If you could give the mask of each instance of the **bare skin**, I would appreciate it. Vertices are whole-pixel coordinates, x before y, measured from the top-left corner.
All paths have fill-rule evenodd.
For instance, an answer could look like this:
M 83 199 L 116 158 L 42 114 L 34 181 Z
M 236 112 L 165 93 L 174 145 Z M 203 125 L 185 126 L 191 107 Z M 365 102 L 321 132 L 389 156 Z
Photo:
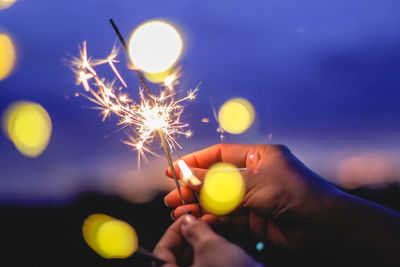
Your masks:
M 288 251 L 305 254 L 312 252 L 323 255 L 339 263 L 346 263 L 350 265 L 377 266 L 400 266 L 400 259 L 397 254 L 400 246 L 400 218 L 399 214 L 383 207 L 350 195 L 341 191 L 310 170 L 295 157 L 286 147 L 277 145 L 257 145 L 219 144 L 185 156 L 183 159 L 199 179 L 203 180 L 208 168 L 217 162 L 229 162 L 240 168 L 248 168 L 242 173 L 246 186 L 246 193 L 242 203 L 237 209 L 227 216 L 217 216 L 203 213 L 201 207 L 196 203 L 193 191 L 199 191 L 202 187 L 189 184 L 182 188 L 184 198 L 188 208 L 194 216 L 209 224 L 222 226 L 225 230 L 246 235 L 252 235 L 260 239 L 272 242 L 277 246 Z M 165 198 L 166 205 L 175 208 L 173 214 L 176 219 L 185 214 L 177 191 L 173 190 Z M 171 177 L 171 171 L 167 169 L 167 175 Z M 179 176 L 179 167 L 175 167 Z
M 203 266 L 212 267 L 239 267 L 244 266 L 255 267 L 260 266 L 239 247 L 227 241 L 223 238 L 215 233 L 207 224 L 190 215 L 185 215 L 170 226 L 155 248 L 153 253 L 160 258 L 168 262 L 164 267 L 188 266 L 199 267 Z

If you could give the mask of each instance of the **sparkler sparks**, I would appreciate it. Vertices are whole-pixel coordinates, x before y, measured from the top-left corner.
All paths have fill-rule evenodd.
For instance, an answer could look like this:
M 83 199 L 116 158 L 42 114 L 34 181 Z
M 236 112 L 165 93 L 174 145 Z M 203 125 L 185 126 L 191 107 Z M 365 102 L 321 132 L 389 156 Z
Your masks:
M 148 145 L 153 142 L 155 136 L 161 131 L 170 149 L 176 149 L 176 147 L 181 147 L 176 140 L 177 136 L 183 135 L 187 137 L 191 135 L 190 131 L 184 130 L 189 124 L 181 122 L 181 116 L 184 109 L 180 103 L 184 101 L 191 101 L 195 99 L 198 88 L 188 91 L 185 97 L 175 100 L 177 94 L 172 86 L 173 82 L 161 91 L 159 97 L 151 96 L 151 98 L 146 98 L 144 94 L 143 89 L 139 89 L 139 101 L 137 102 L 126 93 L 122 92 L 116 85 L 116 80 L 111 82 L 107 82 L 97 74 L 95 67 L 104 64 L 108 64 L 122 85 L 127 88 L 127 85 L 115 66 L 118 51 L 114 46 L 110 54 L 106 59 L 98 60 L 93 60 L 88 56 L 86 42 L 84 42 L 80 52 L 80 57 L 72 60 L 71 65 L 77 77 L 77 82 L 83 86 L 87 94 L 81 94 L 97 105 L 95 108 L 100 110 L 104 121 L 112 114 L 116 115 L 119 119 L 118 124 L 123 128 L 129 127 L 134 130 L 135 135 L 128 135 L 129 140 L 123 142 L 138 151 L 138 168 L 140 168 L 140 158 L 146 159 L 144 152 L 147 152 L 153 155 L 159 156 L 148 148 Z M 175 77 L 179 77 L 179 73 L 174 73 Z
M 147 158 L 145 152 L 146 152 L 155 156 L 159 158 L 161 158 L 159 155 L 152 151 L 142 143 L 144 142 L 140 140 L 139 141 L 135 140 L 131 135 L 128 135 L 129 141 L 127 140 L 121 141 L 125 144 L 132 147 L 135 151 L 136 149 L 138 153 L 137 161 L 138 163 L 138 171 L 140 171 L 140 166 L 141 158 L 143 158 L 146 162 L 147 160 Z
M 225 138 L 225 131 L 222 127 L 219 120 L 216 110 L 211 97 L 210 98 L 210 102 L 213 114 L 214 117 L 218 125 L 218 127 L 216 131 L 220 134 L 220 141 L 222 144 Z M 209 122 L 208 118 L 207 121 L 202 121 L 207 123 Z
M 180 147 L 175 138 L 177 135 L 184 135 L 188 138 L 192 133 L 189 131 L 184 132 L 183 128 L 187 127 L 188 125 L 179 121 L 184 108 L 179 103 L 186 100 L 191 101 L 195 99 L 198 88 L 189 91 L 187 96 L 179 100 L 175 101 L 174 97 L 176 93 L 173 86 L 178 83 L 179 71 L 175 73 L 164 82 L 164 89 L 158 97 L 154 97 L 150 92 L 144 79 L 139 69 L 135 70 L 148 97 L 149 98 L 145 98 L 142 89 L 139 91 L 140 101 L 137 103 L 127 95 L 120 92 L 121 88 L 115 89 L 115 80 L 110 83 L 106 83 L 105 80 L 99 77 L 93 67 L 97 65 L 108 63 L 112 70 L 123 85 L 128 87 L 117 70 L 114 64 L 116 62 L 117 50 L 114 45 L 110 55 L 106 59 L 94 61 L 87 55 L 86 41 L 83 46 L 80 52 L 81 58 L 73 58 L 72 65 L 77 77 L 78 84 L 82 84 L 85 89 L 91 95 L 84 95 L 90 100 L 98 105 L 97 108 L 100 109 L 104 120 L 112 113 L 120 118 L 118 125 L 122 125 L 122 129 L 129 127 L 136 133 L 136 138 L 131 136 L 129 141 L 124 142 L 138 151 L 138 169 L 140 169 L 140 156 L 144 155 L 144 151 L 152 153 L 145 145 L 152 142 L 156 134 L 159 136 L 164 151 L 181 199 L 186 214 L 188 214 L 172 159 L 169 149 L 174 149 L 179 154 L 176 147 Z M 170 67 L 175 64 L 180 55 L 182 46 L 181 39 L 176 30 L 170 25 L 160 23 L 168 28 L 168 33 L 173 33 L 178 41 L 178 49 L 172 47 L 172 51 L 174 55 L 173 61 L 163 62 L 163 69 L 166 63 L 170 63 Z M 131 46 L 129 51 L 124 39 L 113 20 L 110 18 L 110 22 L 127 53 L 128 52 L 136 52 L 129 56 L 136 55 L 137 51 L 132 50 L 135 46 Z M 95 82 L 91 84 L 97 89 L 93 90 L 89 82 L 92 78 Z M 158 47 L 156 50 L 164 51 Z M 159 51 L 154 51 L 158 56 Z M 169 95 L 164 91 L 169 90 Z M 133 64 L 135 61 L 131 58 Z
M 164 83 L 163 85 L 172 91 L 175 88 L 173 87 L 179 83 L 180 72 L 180 68 L 179 67 L 176 69 L 164 79 Z

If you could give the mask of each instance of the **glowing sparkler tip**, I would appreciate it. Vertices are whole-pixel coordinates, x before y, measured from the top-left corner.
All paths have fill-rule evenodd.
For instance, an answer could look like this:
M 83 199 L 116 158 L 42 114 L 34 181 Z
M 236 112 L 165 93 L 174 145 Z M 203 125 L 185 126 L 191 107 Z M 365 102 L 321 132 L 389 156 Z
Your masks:
M 137 149 L 140 150 L 143 148 L 143 142 L 141 141 L 139 141 L 136 146 Z

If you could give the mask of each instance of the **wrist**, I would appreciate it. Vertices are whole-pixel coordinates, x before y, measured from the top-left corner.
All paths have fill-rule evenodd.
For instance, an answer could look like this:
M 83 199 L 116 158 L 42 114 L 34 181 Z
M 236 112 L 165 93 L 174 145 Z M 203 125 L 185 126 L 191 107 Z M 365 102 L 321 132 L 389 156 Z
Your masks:
M 393 262 L 399 263 L 398 260 L 393 261 L 398 255 L 397 249 L 400 238 L 400 231 L 398 227 L 400 224 L 400 216 L 391 210 L 377 204 L 349 194 L 337 189 L 327 196 L 325 202 L 325 208 L 321 213 L 320 243 L 318 247 L 322 253 L 326 252 L 326 257 L 331 257 L 329 251 L 335 251 L 334 260 L 338 262 L 356 263 L 358 264 L 363 263 L 364 266 L 393 266 Z

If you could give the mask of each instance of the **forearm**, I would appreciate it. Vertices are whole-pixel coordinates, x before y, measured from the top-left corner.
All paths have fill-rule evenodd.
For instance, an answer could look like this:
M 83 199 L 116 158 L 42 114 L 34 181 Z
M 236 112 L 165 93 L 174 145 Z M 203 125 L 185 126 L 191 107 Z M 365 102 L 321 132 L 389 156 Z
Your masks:
M 373 266 L 400 266 L 400 257 L 399 253 L 400 243 L 400 216 L 398 213 L 369 201 L 361 199 L 343 192 L 338 192 L 333 195 L 331 199 L 330 208 L 326 210 L 325 222 L 328 226 L 328 242 L 331 241 L 331 251 L 334 251 L 333 255 L 339 261 L 343 260 L 354 265 Z

